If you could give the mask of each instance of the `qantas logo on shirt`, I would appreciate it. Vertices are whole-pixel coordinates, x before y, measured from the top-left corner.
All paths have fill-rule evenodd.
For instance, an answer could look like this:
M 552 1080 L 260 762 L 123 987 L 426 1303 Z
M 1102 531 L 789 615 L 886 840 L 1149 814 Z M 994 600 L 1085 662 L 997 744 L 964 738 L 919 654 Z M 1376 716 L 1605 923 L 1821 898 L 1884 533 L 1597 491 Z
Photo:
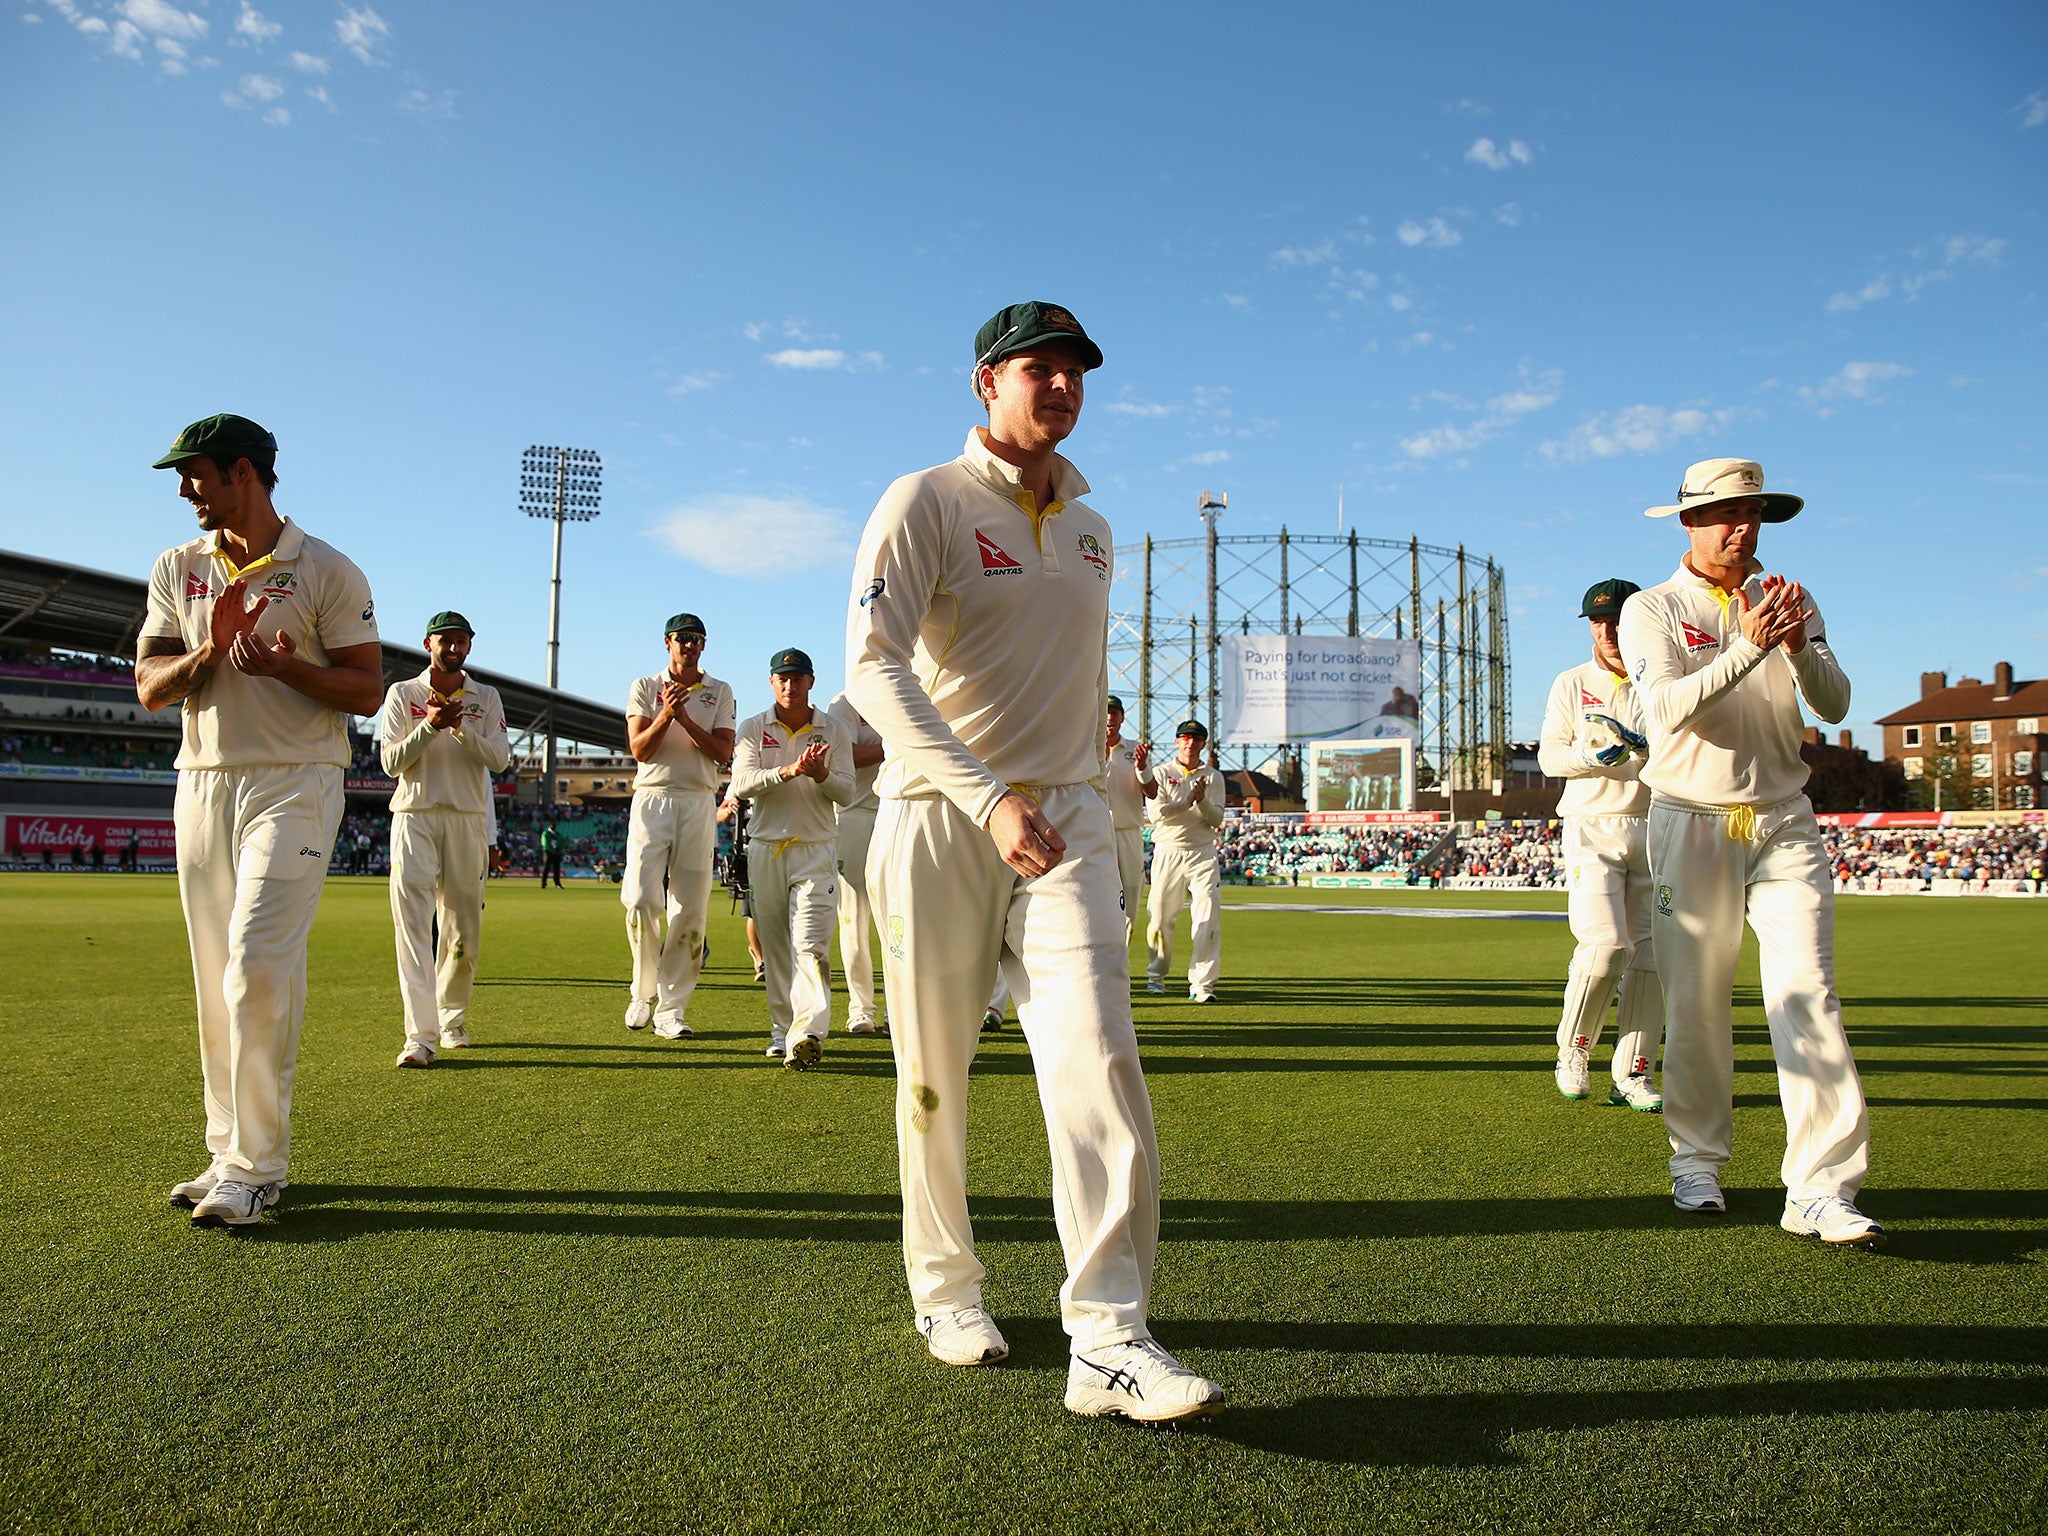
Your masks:
M 762 746 L 768 748 L 775 748 L 781 745 L 770 732 L 764 732 L 760 742 Z
M 1580 690 L 1580 702 L 1582 708 L 1601 708 L 1605 707 L 1605 701 L 1593 695 L 1582 686 Z
M 1689 650 L 1717 647 L 1720 643 L 1718 639 L 1688 622 L 1681 621 L 1682 636 Z
M 214 594 L 205 577 L 188 572 L 185 593 L 187 601 L 196 601 L 211 598 Z
M 1022 564 L 998 545 L 985 533 L 977 528 L 975 537 L 983 568 L 984 576 L 1011 575 L 1022 575 Z

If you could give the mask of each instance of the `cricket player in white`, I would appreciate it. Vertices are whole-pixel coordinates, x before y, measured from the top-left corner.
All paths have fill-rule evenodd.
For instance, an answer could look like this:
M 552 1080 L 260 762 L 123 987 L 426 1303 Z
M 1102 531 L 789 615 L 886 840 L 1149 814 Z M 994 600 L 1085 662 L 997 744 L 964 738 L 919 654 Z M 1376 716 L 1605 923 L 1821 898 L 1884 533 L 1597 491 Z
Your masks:
M 1801 700 L 1821 719 L 1836 723 L 1847 713 L 1851 689 L 1827 642 L 1820 614 L 1800 584 L 1762 572 L 1755 555 L 1761 523 L 1789 521 L 1804 505 L 1800 497 L 1763 491 L 1763 471 L 1753 460 L 1713 459 L 1688 468 L 1675 505 L 1650 508 L 1649 517 L 1680 516 L 1691 546 L 1674 577 L 1627 600 L 1619 638 L 1649 726 L 1650 854 L 1656 890 L 1652 929 L 1668 1009 L 1664 1084 L 1675 1201 L 1682 1210 L 1719 1213 L 1727 1208 L 1718 1178 L 1732 1144 L 1732 984 L 1745 916 L 1758 938 L 1762 989 L 1788 1134 L 1781 1174 L 1789 1195 L 1780 1224 L 1787 1230 L 1838 1244 L 1875 1245 L 1884 1231 L 1854 1205 L 1868 1162 L 1868 1117 L 1833 982 L 1833 882 L 1827 854 L 1804 788 Z
M 1154 851 L 1148 927 L 1148 993 L 1162 994 L 1171 968 L 1175 925 L 1183 908 L 1189 911 L 1191 926 L 1189 998 L 1196 1003 L 1213 1003 L 1220 969 L 1220 864 L 1216 834 L 1224 818 L 1225 794 L 1221 771 L 1202 762 L 1209 732 L 1201 722 L 1188 720 L 1176 729 L 1176 754 L 1138 781 L 1155 791 L 1150 803 Z
M 1153 1343 L 1146 1320 L 1159 1223 L 1159 1153 L 1131 1015 L 1126 943 L 1110 810 L 1102 792 L 1111 542 L 1108 523 L 1079 501 L 1087 482 L 1055 449 L 1079 419 L 1085 374 L 1102 356 L 1067 310 L 1030 302 L 1003 309 L 976 336 L 972 387 L 988 413 L 954 461 L 895 481 L 873 511 L 856 558 L 848 634 L 849 697 L 888 743 L 868 885 L 882 928 L 894 1050 L 906 1268 L 919 1329 L 938 1360 L 967 1367 L 1004 1359 L 1008 1345 L 986 1311 L 966 1199 L 966 1093 L 990 976 L 1002 965 L 1028 1042 L 1050 1140 L 1054 1211 L 1068 1270 L 1060 1307 L 1072 1348 L 1066 1403 L 1073 1412 L 1165 1421 L 1220 1412 L 1223 1394 Z
M 837 909 L 837 828 L 834 810 L 853 798 L 853 737 L 839 720 L 809 704 L 815 669 L 807 652 L 788 647 L 773 655 L 770 670 L 775 707 L 746 720 L 739 729 L 732 769 L 731 795 L 753 802 L 749 841 L 749 873 L 753 912 L 762 953 L 770 1020 L 769 1056 L 781 1056 L 787 1067 L 802 1072 L 819 1061 L 830 1018 L 829 946 Z
M 837 809 L 838 934 L 841 960 L 849 997 L 848 1034 L 873 1036 L 878 1030 L 871 938 L 873 911 L 866 884 L 866 865 L 879 803 L 874 789 L 884 755 L 883 741 L 842 691 L 827 705 L 827 712 L 848 728 L 852 738 L 853 798 Z
M 202 1225 L 250 1226 L 276 1203 L 287 1178 L 292 1088 L 306 993 L 306 941 L 318 908 L 342 811 L 347 715 L 372 715 L 382 699 L 381 652 L 367 580 L 351 561 L 274 511 L 276 439 L 243 416 L 217 415 L 189 426 L 155 467 L 173 469 L 205 535 L 163 553 L 153 568 L 136 669 L 138 699 L 151 712 L 180 702 L 183 721 L 175 815 L 179 885 L 192 950 L 210 1162 L 205 1172 L 172 1188 L 169 1198 Z
M 1651 938 L 1652 884 L 1648 848 L 1649 789 L 1638 776 L 1648 746 L 1641 711 L 1618 650 L 1618 622 L 1623 603 L 1640 588 L 1635 583 L 1611 578 L 1588 589 L 1580 609 L 1591 631 L 1592 658 L 1558 675 L 1550 691 L 1538 752 L 1542 773 L 1568 781 L 1557 810 L 1563 820 L 1569 923 L 1577 944 L 1569 967 L 1554 1079 L 1564 1097 L 1581 1101 L 1590 1095 L 1589 1056 L 1600 1040 L 1610 999 L 1620 987 L 1610 1103 L 1654 1113 L 1663 1105 L 1651 1079 L 1663 1034 L 1663 1004 Z
M 466 1022 L 479 957 L 484 890 L 493 820 L 492 775 L 506 769 L 511 755 L 502 703 L 495 689 L 465 675 L 474 633 L 462 614 L 444 610 L 430 619 L 425 638 L 429 668 L 388 688 L 379 725 L 381 765 L 399 784 L 392 797 L 390 890 L 406 1036 L 396 1064 L 402 1068 L 431 1068 L 439 1050 L 469 1047 Z
M 1143 896 L 1145 883 L 1143 834 L 1146 802 L 1158 793 L 1150 774 L 1150 743 L 1128 743 L 1121 734 L 1127 711 L 1121 699 L 1111 694 L 1106 705 L 1105 790 L 1111 810 L 1125 920 L 1127 946 Z
M 681 612 L 668 620 L 663 634 L 670 659 L 667 669 L 633 683 L 627 713 L 628 747 L 637 763 L 621 892 L 632 959 L 632 996 L 624 1019 L 627 1029 L 653 1027 L 656 1035 L 670 1040 L 693 1035 L 685 1016 L 701 970 L 714 861 L 716 796 L 721 773 L 733 758 L 735 709 L 731 689 L 700 668 L 706 637 L 702 620 Z

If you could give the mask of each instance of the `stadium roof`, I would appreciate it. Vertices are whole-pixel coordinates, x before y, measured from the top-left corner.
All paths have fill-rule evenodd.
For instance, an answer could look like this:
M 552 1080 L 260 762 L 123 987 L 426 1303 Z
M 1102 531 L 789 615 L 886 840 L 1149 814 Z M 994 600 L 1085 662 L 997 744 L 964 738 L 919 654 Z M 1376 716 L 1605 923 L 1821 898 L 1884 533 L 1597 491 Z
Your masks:
M 144 581 L 0 549 L 0 643 L 132 657 L 146 610 L 147 586 Z M 624 753 L 627 746 L 623 707 L 594 702 L 478 667 L 470 669 L 479 680 L 499 690 L 513 731 L 541 729 L 552 703 L 558 738 Z M 382 650 L 386 684 L 415 675 L 428 665 L 423 649 L 385 641 Z

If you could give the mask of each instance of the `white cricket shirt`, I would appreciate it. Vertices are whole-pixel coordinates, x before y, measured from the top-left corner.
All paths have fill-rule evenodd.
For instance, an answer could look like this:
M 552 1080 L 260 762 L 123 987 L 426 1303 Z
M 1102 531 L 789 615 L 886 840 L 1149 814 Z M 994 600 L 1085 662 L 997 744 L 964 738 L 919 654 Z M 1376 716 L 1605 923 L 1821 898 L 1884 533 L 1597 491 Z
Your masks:
M 1539 746 L 1539 765 L 1544 775 L 1568 780 L 1558 805 L 1558 815 L 1648 815 L 1650 788 L 1641 782 L 1639 771 L 1644 760 L 1632 752 L 1610 767 L 1586 761 L 1592 729 L 1586 718 L 1590 714 L 1605 714 L 1640 734 L 1646 734 L 1640 702 L 1628 679 L 1612 673 L 1594 659 L 1559 674 L 1549 693 Z
M 979 825 L 1011 786 L 1026 790 L 1101 781 L 1112 541 L 1108 522 L 1079 500 L 1089 486 L 1065 458 L 1053 457 L 1053 501 L 1040 513 L 1015 468 L 989 451 L 977 427 L 955 461 L 900 478 L 884 492 L 866 527 L 855 562 L 847 631 L 848 695 L 889 746 L 877 792 L 888 799 L 943 794 Z
M 749 718 L 739 726 L 732 769 L 731 794 L 755 802 L 747 833 L 751 843 L 798 842 L 835 843 L 837 834 L 835 806 L 847 805 L 853 794 L 852 735 L 842 721 L 815 707 L 809 724 L 792 729 L 777 719 L 773 709 Z M 778 770 L 797 761 L 809 746 L 822 739 L 831 747 L 826 780 L 820 783 L 803 774 L 782 781 Z
M 307 535 L 287 517 L 274 551 L 241 569 L 233 564 L 221 534 L 206 535 L 163 552 L 152 567 L 142 638 L 178 638 L 192 651 L 207 643 L 214 603 L 232 579 L 247 579 L 246 604 L 269 599 L 254 631 L 273 647 L 280 632 L 290 633 L 300 659 L 317 666 L 328 666 L 331 650 L 379 641 L 369 583 L 357 566 L 329 544 Z M 311 700 L 275 678 L 243 674 L 224 656 L 208 680 L 181 703 L 183 738 L 175 766 L 182 770 L 277 764 L 330 764 L 345 768 L 350 760 L 344 714 Z
M 389 687 L 379 721 L 380 758 L 385 771 L 399 781 L 390 803 L 393 812 L 444 809 L 493 815 L 491 775 L 507 768 L 510 758 L 507 726 L 500 697 L 494 688 L 470 678 L 451 697 L 462 701 L 463 724 L 447 731 L 437 730 L 428 718 L 428 707 L 440 699 L 433 687 L 431 668 Z
M 1152 766 L 1159 793 L 1149 804 L 1154 847 L 1187 850 L 1213 850 L 1216 845 L 1216 830 L 1224 820 L 1225 792 L 1222 772 L 1205 765 L 1193 770 L 1186 769 L 1175 757 Z
M 671 721 L 650 760 L 640 762 L 634 781 L 634 791 L 645 789 L 697 790 L 712 794 L 718 789 L 722 770 L 715 760 L 701 749 L 678 721 Z M 681 707 L 706 732 L 733 728 L 735 715 L 733 695 L 729 685 L 706 674 L 702 682 L 691 686 Z M 667 670 L 637 680 L 630 691 L 627 714 L 651 720 L 661 712 L 661 688 L 671 678 Z
M 1145 821 L 1145 799 L 1138 779 L 1133 746 L 1125 739 L 1116 748 L 1107 750 L 1105 765 L 1105 792 L 1112 814 L 1113 826 L 1120 830 L 1142 827 Z
M 847 727 L 855 747 L 884 747 L 883 738 L 860 714 L 843 691 L 832 699 L 826 711 Z M 876 784 L 883 765 L 878 762 L 854 769 L 854 797 L 842 808 L 842 812 L 874 812 L 879 809 Z
M 1706 805 L 1772 805 L 1802 792 L 1810 770 L 1798 754 L 1803 726 L 1800 699 L 1822 720 L 1836 723 L 1847 714 L 1851 687 L 1826 641 L 1819 610 L 1808 599 L 1805 648 L 1795 657 L 1779 646 L 1766 653 L 1743 636 L 1731 596 L 1683 565 L 1669 581 L 1629 597 L 1620 620 L 1620 645 L 1642 704 L 1652 749 L 1640 776 L 1657 795 Z M 1750 606 L 1763 601 L 1755 563 L 1742 590 Z

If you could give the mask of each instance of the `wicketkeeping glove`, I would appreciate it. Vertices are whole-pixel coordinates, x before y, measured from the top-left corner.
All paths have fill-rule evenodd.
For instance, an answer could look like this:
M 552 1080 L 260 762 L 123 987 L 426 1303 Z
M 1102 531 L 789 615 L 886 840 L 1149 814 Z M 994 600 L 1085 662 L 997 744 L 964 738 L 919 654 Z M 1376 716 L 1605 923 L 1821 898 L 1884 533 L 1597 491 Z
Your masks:
M 1584 717 L 1587 722 L 1603 725 L 1615 735 L 1627 750 L 1647 756 L 1649 743 L 1644 735 L 1628 728 L 1611 715 L 1589 711 Z M 1618 757 L 1608 761 L 1619 761 Z

